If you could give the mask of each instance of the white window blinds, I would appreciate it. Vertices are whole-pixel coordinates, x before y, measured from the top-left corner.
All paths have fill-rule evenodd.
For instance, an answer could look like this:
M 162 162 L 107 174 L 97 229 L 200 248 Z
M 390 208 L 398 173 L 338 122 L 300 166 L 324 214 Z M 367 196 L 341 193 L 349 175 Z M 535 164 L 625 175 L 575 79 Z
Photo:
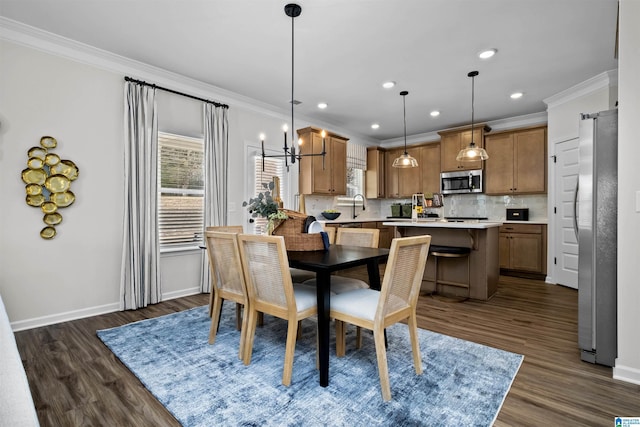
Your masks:
M 164 133 L 158 133 L 158 142 L 159 206 L 158 213 L 159 245 L 164 248 L 173 247 L 194 246 L 202 244 L 202 237 L 204 210 L 203 202 L 204 198 L 203 140 L 189 137 Z
M 262 156 L 254 156 L 254 180 L 255 184 L 253 198 L 259 193 L 265 191 L 263 183 L 268 185 L 273 179 L 274 175 L 280 178 L 280 197 L 284 199 L 288 192 L 285 170 L 284 160 L 280 158 L 264 158 L 264 171 L 262 170 L 263 164 L 263 160 Z M 252 219 L 254 220 L 254 234 L 261 234 L 265 231 L 267 223 L 267 218 L 257 217 Z
M 349 142 L 347 144 L 347 168 L 353 168 L 357 169 L 366 170 L 367 152 L 366 146 Z

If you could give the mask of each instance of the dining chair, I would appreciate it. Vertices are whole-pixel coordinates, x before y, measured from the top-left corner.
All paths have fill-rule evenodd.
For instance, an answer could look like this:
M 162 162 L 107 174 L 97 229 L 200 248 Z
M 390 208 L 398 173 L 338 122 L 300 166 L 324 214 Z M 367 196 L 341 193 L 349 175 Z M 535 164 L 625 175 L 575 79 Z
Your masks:
M 356 228 L 342 227 L 336 230 L 335 245 L 347 245 L 365 247 L 377 248 L 379 243 L 379 236 L 380 230 L 371 228 Z M 355 289 L 369 288 L 369 284 L 361 279 L 338 275 L 332 275 L 331 280 L 331 294 L 338 294 Z M 302 282 L 305 284 L 315 286 L 315 278 Z
M 294 287 L 289 270 L 287 253 L 283 236 L 255 235 L 242 234 L 238 236 L 241 257 L 249 299 L 249 308 L 247 329 L 244 352 L 244 364 L 248 365 L 251 360 L 258 313 L 265 313 L 288 321 L 284 366 L 282 384 L 286 386 L 290 386 L 292 373 L 298 323 L 301 320 L 317 314 L 317 299 L 315 290 L 307 287 Z
M 243 306 L 242 323 L 240 329 L 240 341 L 238 357 L 243 358 L 248 319 L 249 301 L 240 255 L 237 237 L 239 233 L 212 231 L 205 231 L 207 251 L 209 257 L 212 282 L 212 294 L 211 323 L 208 344 L 214 344 L 218 328 L 223 300 L 235 301 L 236 305 L 236 318 L 238 319 L 238 307 Z
M 330 297 L 330 316 L 336 320 L 336 351 L 338 358 L 345 355 L 345 322 L 373 331 L 382 396 L 385 401 L 391 400 L 391 394 L 388 370 L 384 329 L 406 319 L 408 325 L 415 370 L 418 375 L 422 373 L 421 359 L 417 331 L 416 307 L 431 239 L 429 235 L 393 239 L 380 291 L 369 289 L 357 289 Z
M 228 226 L 209 226 L 205 227 L 205 232 L 210 231 L 226 232 L 239 234 L 244 232 L 242 225 L 230 225 Z M 236 326 L 237 330 L 241 330 L 241 325 L 242 319 L 241 314 L 242 308 L 240 304 L 236 304 Z M 209 317 L 211 317 L 213 312 L 213 304 L 214 298 L 215 288 L 212 284 L 210 293 L 209 310 Z M 212 272 L 212 281 L 213 279 L 213 270 Z

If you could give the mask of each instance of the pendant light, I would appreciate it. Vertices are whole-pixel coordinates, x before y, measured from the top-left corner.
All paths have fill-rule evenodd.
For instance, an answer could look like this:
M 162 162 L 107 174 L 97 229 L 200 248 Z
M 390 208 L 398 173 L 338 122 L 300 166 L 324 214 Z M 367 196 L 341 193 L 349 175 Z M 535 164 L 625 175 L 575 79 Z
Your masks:
M 406 124 L 406 107 L 405 98 L 407 94 L 408 96 L 408 91 L 403 91 L 399 93 L 403 98 L 403 105 L 404 127 L 404 153 L 395 159 L 391 167 L 402 168 L 411 168 L 418 167 L 418 163 L 415 158 L 408 154 L 407 149 Z
M 324 168 L 324 160 L 326 153 L 324 135 L 323 138 L 322 153 L 317 153 L 301 154 L 301 151 L 296 152 L 296 146 L 299 146 L 299 140 L 294 137 L 295 133 L 294 118 L 294 105 L 299 102 L 295 101 L 294 94 L 294 19 L 301 14 L 301 6 L 297 4 L 291 3 L 284 6 L 285 14 L 291 18 L 291 53 L 292 60 L 291 65 L 291 146 L 287 146 L 287 135 L 288 127 L 285 123 L 283 127 L 284 133 L 284 154 L 278 155 L 266 155 L 264 149 L 264 138 L 261 134 L 262 144 L 262 169 L 264 172 L 264 158 L 276 157 L 284 158 L 287 171 L 289 171 L 289 158 L 292 164 L 303 157 L 312 156 L 323 156 L 323 170 Z
M 474 141 L 474 79 L 480 73 L 477 71 L 472 71 L 467 74 L 472 80 L 472 86 L 471 109 L 472 114 L 471 117 L 471 141 L 468 147 L 461 149 L 456 158 L 456 161 L 467 162 L 483 160 L 487 160 L 489 157 L 485 149 L 476 145 Z

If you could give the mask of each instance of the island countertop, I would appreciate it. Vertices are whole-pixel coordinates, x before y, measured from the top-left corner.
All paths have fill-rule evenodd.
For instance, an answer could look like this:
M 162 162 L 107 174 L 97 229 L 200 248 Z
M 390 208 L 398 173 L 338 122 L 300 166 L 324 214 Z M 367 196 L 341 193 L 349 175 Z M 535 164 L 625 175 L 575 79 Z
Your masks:
M 436 220 L 437 221 L 429 220 L 418 220 L 417 222 L 413 222 L 409 219 L 407 220 L 386 221 L 382 224 L 386 226 L 407 227 L 434 228 L 465 229 L 487 229 L 496 227 L 500 227 L 503 223 L 502 222 L 484 221 L 473 221 L 451 222 Z

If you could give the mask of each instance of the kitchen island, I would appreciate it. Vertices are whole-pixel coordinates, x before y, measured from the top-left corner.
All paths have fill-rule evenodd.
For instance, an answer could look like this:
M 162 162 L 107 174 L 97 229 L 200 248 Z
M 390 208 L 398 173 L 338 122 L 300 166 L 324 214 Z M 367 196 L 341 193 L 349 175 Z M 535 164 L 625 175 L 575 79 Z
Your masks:
M 469 298 L 477 300 L 488 300 L 496 292 L 500 270 L 499 263 L 499 228 L 502 222 L 476 221 L 450 222 L 435 220 L 420 220 L 414 223 L 410 221 L 385 221 L 383 225 L 395 227 L 395 237 L 404 237 L 427 234 L 432 236 L 431 245 L 466 247 L 471 249 L 469 257 L 470 267 L 468 278 L 466 258 L 441 260 L 438 264 L 438 276 L 440 280 L 458 282 L 469 282 Z M 435 291 L 435 263 L 433 257 L 429 255 L 423 278 L 422 291 L 429 293 Z M 439 286 L 439 291 L 448 295 L 459 296 L 466 295 L 467 290 L 460 287 L 443 284 Z

